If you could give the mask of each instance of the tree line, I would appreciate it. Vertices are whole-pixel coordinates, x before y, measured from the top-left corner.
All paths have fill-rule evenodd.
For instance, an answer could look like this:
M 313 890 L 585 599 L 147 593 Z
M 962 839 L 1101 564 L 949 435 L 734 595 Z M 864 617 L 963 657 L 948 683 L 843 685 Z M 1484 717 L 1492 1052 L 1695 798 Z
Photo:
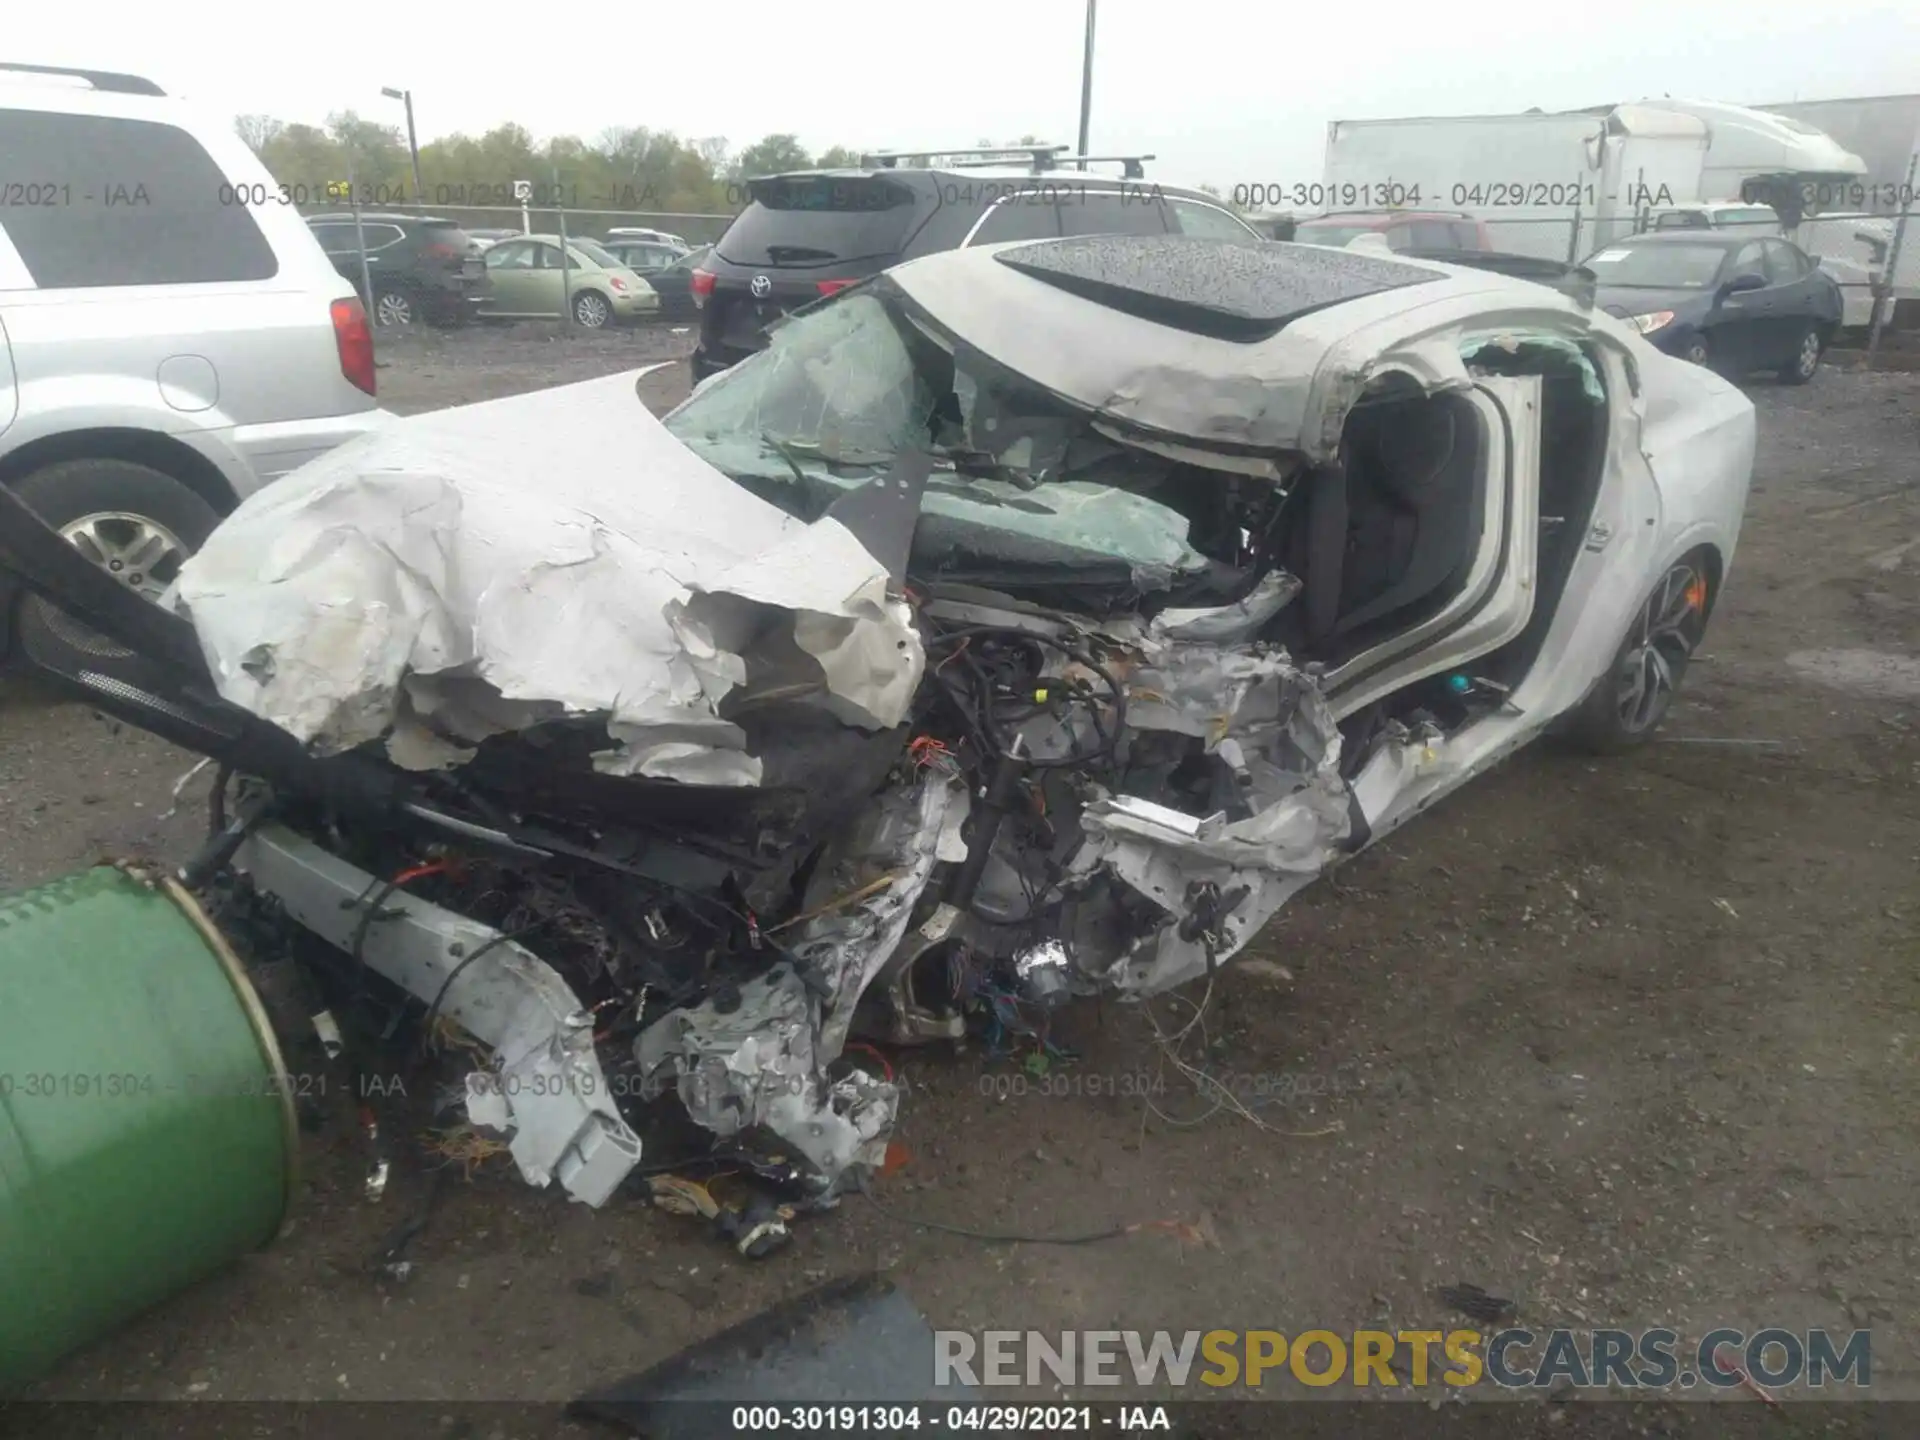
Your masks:
M 419 148 L 419 197 L 429 206 L 510 206 L 515 181 L 529 182 L 536 207 L 688 214 L 731 214 L 743 207 L 743 179 L 793 170 L 857 165 L 860 153 L 842 145 L 811 154 L 793 133 L 771 134 L 735 152 L 723 137 L 685 139 L 671 131 L 634 127 L 612 127 L 591 140 L 566 135 L 538 141 L 525 126 L 506 122 L 478 136 L 454 133 Z M 323 127 L 257 114 L 238 116 L 235 130 L 297 202 L 318 209 L 341 196 L 349 182 L 362 203 L 397 204 L 414 200 L 414 177 L 404 129 L 345 111 L 330 115 Z M 1032 135 L 1008 144 L 1037 144 Z

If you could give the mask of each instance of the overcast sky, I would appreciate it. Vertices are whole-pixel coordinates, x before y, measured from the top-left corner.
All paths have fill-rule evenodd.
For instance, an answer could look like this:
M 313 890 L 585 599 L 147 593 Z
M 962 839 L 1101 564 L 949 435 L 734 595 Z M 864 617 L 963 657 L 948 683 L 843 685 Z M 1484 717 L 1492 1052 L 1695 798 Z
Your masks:
M 736 149 L 774 131 L 794 131 L 810 149 L 950 146 L 1029 133 L 1071 143 L 1077 129 L 1084 0 L 810 0 L 806 3 L 492 5 L 397 4 L 305 10 L 264 6 L 257 0 L 89 0 L 83 8 L 12 0 L 4 29 L 10 59 L 138 72 L 224 113 L 261 112 L 316 123 L 340 108 L 400 120 L 400 105 L 379 95 L 383 86 L 412 88 L 421 140 L 517 120 L 540 137 L 633 125 L 727 139 Z M 1093 150 L 1157 153 L 1151 174 L 1168 182 L 1231 184 L 1318 180 L 1328 120 L 1566 108 L 1659 95 L 1751 103 L 1920 91 L 1920 4 L 1910 0 L 1472 0 L 1445 6 L 1401 0 L 1321 0 L 1283 4 L 1201 0 L 1099 0 L 1092 124 Z

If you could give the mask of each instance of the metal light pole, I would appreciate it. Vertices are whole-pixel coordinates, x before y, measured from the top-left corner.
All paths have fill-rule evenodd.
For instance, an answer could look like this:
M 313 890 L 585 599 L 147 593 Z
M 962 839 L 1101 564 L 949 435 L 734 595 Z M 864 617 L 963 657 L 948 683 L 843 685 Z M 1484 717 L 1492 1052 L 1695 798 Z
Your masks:
M 419 156 L 411 92 L 407 90 L 383 87 L 381 94 L 387 98 L 403 101 L 405 109 L 408 141 L 414 192 L 416 204 L 424 204 L 424 191 L 421 179 Z
M 1082 82 L 1077 153 L 1083 156 L 1089 153 L 1090 114 L 1095 35 L 1096 0 L 1087 0 Z M 1084 171 L 1086 166 L 1083 160 L 1078 167 Z

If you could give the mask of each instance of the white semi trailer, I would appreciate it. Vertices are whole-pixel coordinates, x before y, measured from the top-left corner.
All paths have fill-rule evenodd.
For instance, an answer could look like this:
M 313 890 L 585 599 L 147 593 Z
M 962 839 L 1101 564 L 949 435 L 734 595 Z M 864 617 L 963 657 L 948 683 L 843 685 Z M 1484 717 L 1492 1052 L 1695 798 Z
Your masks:
M 1577 259 L 1635 230 L 1648 210 L 1694 200 L 1742 200 L 1775 205 L 1789 229 L 1798 223 L 1805 196 L 1862 178 L 1865 163 L 1816 128 L 1767 112 L 1711 102 L 1659 99 L 1568 112 L 1330 122 L 1323 189 L 1329 209 L 1400 208 L 1464 212 L 1484 222 L 1497 249 L 1558 259 Z

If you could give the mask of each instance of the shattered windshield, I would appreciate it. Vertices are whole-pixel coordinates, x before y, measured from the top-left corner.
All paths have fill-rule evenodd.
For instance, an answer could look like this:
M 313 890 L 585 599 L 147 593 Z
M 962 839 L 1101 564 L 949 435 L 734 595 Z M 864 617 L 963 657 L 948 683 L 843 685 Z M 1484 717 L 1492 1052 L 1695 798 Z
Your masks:
M 673 434 L 716 467 L 794 515 L 813 520 L 840 494 L 882 475 L 903 451 L 926 448 L 936 457 L 915 545 L 915 571 L 972 579 L 1049 566 L 1122 572 L 1140 588 L 1158 588 L 1207 563 L 1188 542 L 1188 518 L 1153 495 L 1173 478 L 1174 463 L 1106 437 L 1079 413 L 907 316 L 898 296 L 881 283 L 791 320 L 771 332 L 769 350 L 713 380 L 666 419 Z

